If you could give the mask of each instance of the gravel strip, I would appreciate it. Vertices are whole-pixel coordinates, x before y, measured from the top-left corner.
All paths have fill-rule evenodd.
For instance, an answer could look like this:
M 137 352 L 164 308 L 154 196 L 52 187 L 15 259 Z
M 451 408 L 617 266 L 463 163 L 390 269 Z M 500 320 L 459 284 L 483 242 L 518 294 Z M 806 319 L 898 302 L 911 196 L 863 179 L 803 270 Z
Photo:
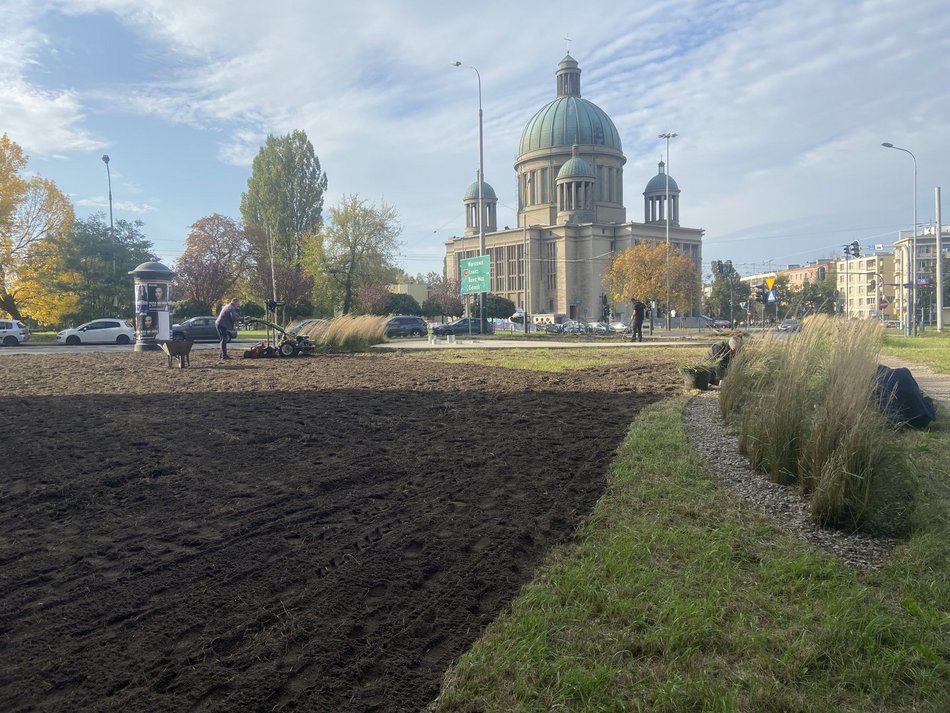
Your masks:
M 814 545 L 830 552 L 852 567 L 864 570 L 879 569 L 900 540 L 889 538 L 878 538 L 822 528 L 811 521 L 808 504 L 795 487 L 773 483 L 764 475 L 752 470 L 746 458 L 739 452 L 737 435 L 726 430 L 719 409 L 718 393 L 711 391 L 691 399 L 684 411 L 684 420 L 690 444 L 702 455 L 709 470 L 743 499 L 763 512 L 785 530 L 795 533 Z

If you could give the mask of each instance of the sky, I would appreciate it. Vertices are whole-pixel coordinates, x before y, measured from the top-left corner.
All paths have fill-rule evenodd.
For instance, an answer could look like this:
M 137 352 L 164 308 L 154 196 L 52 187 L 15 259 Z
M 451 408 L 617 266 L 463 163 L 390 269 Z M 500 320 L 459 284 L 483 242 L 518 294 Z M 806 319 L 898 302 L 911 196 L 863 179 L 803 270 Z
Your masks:
M 555 96 L 555 69 L 568 51 L 580 64 L 582 95 L 609 114 L 620 133 L 625 156 L 624 195 L 628 220 L 643 221 L 643 190 L 667 152 L 660 133 L 671 132 L 669 172 L 681 189 L 680 225 L 704 229 L 704 272 L 712 260 L 731 260 L 743 275 L 842 254 L 842 244 L 888 245 L 913 221 L 915 184 L 918 225 L 935 222 L 935 186 L 950 187 L 950 6 L 943 0 L 670 0 L 649 2 L 535 0 L 450 3 L 439 0 L 268 0 L 0 0 L 0 128 L 30 156 L 29 171 L 53 180 L 71 199 L 79 217 L 108 212 L 108 176 L 101 156 L 109 154 L 114 219 L 140 220 L 161 261 L 172 267 L 194 222 L 215 212 L 238 219 L 253 158 L 268 136 L 304 129 L 329 180 L 323 212 L 349 195 L 396 207 L 403 228 L 398 263 L 410 275 L 442 270 L 445 241 L 464 230 L 463 198 L 478 169 L 479 76 L 483 119 L 485 177 L 498 194 L 498 226 L 517 226 L 514 164 L 521 133 L 532 116 Z M 884 141 L 908 149 L 911 154 L 880 147 Z

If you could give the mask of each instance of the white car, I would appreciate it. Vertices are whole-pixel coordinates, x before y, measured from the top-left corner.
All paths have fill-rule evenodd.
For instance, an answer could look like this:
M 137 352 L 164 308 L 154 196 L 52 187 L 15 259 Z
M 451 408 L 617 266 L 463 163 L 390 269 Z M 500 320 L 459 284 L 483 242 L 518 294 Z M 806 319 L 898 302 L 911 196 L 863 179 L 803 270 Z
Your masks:
M 0 319 L 0 343 L 4 346 L 16 346 L 29 340 L 30 334 L 30 330 L 23 322 L 16 320 Z
M 131 344 L 135 338 L 135 330 L 122 319 L 103 318 L 92 321 L 75 328 L 63 330 L 56 335 L 57 343 L 69 345 L 90 344 Z

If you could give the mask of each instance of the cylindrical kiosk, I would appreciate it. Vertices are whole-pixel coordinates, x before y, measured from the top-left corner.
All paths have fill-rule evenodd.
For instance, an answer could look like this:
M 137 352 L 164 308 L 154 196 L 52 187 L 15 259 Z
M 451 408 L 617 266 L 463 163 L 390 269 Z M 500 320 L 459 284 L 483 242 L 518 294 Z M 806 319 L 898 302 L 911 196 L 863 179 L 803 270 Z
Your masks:
M 171 280 L 177 274 L 159 262 L 145 262 L 129 273 L 134 277 L 134 294 L 136 339 L 134 351 L 156 351 L 161 349 L 160 342 L 170 339 L 170 330 Z

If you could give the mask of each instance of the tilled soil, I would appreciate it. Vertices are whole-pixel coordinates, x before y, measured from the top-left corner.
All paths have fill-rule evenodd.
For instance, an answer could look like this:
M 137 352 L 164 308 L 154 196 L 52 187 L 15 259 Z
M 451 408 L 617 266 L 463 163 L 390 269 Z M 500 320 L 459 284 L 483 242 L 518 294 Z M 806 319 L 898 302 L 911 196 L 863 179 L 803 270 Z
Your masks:
M 641 407 L 682 389 L 673 365 L 632 354 L 630 364 L 556 375 L 432 361 L 421 355 L 396 354 L 218 362 L 212 352 L 195 352 L 190 369 L 168 369 L 163 353 L 12 355 L 0 359 L 0 709 L 7 711 L 414 711 L 435 697 L 443 673 L 531 576 L 552 546 L 568 539 L 602 492 L 612 454 Z

